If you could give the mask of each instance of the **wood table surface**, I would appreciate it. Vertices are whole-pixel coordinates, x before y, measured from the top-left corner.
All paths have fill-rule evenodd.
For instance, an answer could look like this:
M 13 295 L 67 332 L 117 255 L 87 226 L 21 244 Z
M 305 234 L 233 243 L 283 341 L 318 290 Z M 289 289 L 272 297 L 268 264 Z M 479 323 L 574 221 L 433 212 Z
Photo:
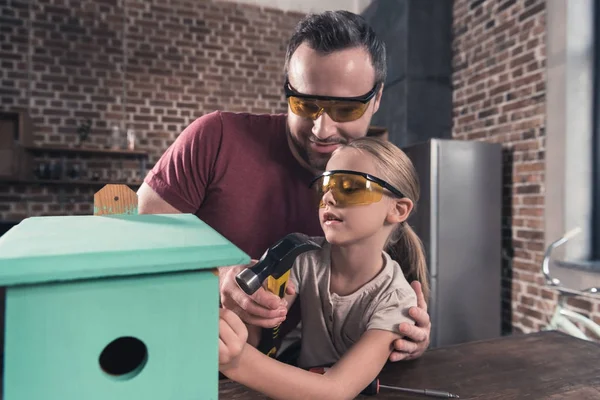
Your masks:
M 488 340 L 468 343 L 429 350 L 419 359 L 387 364 L 379 376 L 381 384 L 442 390 L 459 395 L 461 399 L 509 400 L 526 399 L 571 400 L 600 400 L 600 344 L 581 340 L 555 331 L 509 336 Z M 263 400 L 268 398 L 231 381 L 221 380 L 219 386 L 219 400 Z M 382 390 L 378 396 L 359 396 L 358 399 L 435 399 L 430 397 L 403 394 Z

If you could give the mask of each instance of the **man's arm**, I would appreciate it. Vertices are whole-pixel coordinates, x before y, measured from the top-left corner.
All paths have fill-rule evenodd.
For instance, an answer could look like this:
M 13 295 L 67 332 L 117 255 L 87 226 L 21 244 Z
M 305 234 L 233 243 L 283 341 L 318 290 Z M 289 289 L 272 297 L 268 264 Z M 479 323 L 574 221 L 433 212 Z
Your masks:
M 138 214 L 174 214 L 181 213 L 181 211 L 177 209 L 160 197 L 145 181 L 137 191 L 138 201 Z
M 250 264 L 218 268 L 219 276 L 221 301 L 223 306 L 234 311 L 247 323 L 267 328 L 276 326 L 284 320 L 287 313 L 285 306 L 278 297 L 266 291 L 262 288 L 251 296 L 246 295 L 238 286 L 234 277 L 242 270 L 257 261 Z M 148 184 L 143 183 L 137 192 L 138 198 L 138 214 L 173 214 L 182 212 L 163 200 Z

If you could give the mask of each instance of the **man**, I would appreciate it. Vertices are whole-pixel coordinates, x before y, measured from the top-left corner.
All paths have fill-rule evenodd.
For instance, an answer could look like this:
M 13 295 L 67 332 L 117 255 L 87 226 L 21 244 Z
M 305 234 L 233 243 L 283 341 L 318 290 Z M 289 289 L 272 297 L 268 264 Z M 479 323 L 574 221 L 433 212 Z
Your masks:
M 300 21 L 288 44 L 284 69 L 286 79 L 284 88 L 288 102 L 288 113 L 284 115 L 258 115 L 215 112 L 202 116 L 185 129 L 149 173 L 138 192 L 140 213 L 193 213 L 239 247 L 254 259 L 258 259 L 267 248 L 288 233 L 299 232 L 314 236 L 323 236 L 318 219 L 318 200 L 308 186 L 310 179 L 323 170 L 333 151 L 340 145 L 365 135 L 373 115 L 378 109 L 386 76 L 385 46 L 361 17 L 344 10 L 309 16 Z M 236 312 L 245 322 L 268 328 L 285 321 L 280 331 L 286 332 L 298 323 L 292 317 L 293 311 L 286 319 L 286 306 L 278 297 L 262 290 L 249 297 L 238 288 L 234 278 L 246 265 L 219 269 L 222 305 Z M 409 311 L 417 325 L 401 324 L 400 331 L 407 338 L 397 340 L 390 361 L 420 357 L 429 344 L 430 322 L 420 286 L 416 282 L 414 286 L 420 304 Z

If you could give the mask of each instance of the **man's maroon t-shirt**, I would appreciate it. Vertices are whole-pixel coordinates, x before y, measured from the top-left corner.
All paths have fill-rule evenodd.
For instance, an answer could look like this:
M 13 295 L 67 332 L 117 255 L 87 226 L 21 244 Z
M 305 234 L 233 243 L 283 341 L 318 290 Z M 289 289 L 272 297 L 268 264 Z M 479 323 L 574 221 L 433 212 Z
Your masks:
M 307 188 L 313 175 L 300 165 L 291 152 L 287 140 L 285 115 L 258 115 L 217 111 L 200 117 L 185 129 L 163 155 L 145 178 L 145 182 L 163 199 L 181 212 L 193 213 L 253 258 L 257 259 L 272 245 L 290 232 L 300 232 L 314 236 L 323 236 L 318 217 L 318 202 L 313 191 Z

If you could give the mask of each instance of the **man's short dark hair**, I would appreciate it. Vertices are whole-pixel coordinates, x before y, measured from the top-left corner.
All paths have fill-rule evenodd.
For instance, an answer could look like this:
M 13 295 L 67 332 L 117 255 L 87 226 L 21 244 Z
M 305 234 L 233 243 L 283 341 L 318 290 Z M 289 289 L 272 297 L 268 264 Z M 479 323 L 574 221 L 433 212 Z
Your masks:
M 386 78 L 386 53 L 385 44 L 379 39 L 363 17 L 348 11 L 329 11 L 318 14 L 309 14 L 299 22 L 289 41 L 285 58 L 284 73 L 287 78 L 290 59 L 295 51 L 302 43 L 306 43 L 310 48 L 320 53 L 325 54 L 356 47 L 363 47 L 368 51 L 375 71 L 375 83 L 384 83 Z

